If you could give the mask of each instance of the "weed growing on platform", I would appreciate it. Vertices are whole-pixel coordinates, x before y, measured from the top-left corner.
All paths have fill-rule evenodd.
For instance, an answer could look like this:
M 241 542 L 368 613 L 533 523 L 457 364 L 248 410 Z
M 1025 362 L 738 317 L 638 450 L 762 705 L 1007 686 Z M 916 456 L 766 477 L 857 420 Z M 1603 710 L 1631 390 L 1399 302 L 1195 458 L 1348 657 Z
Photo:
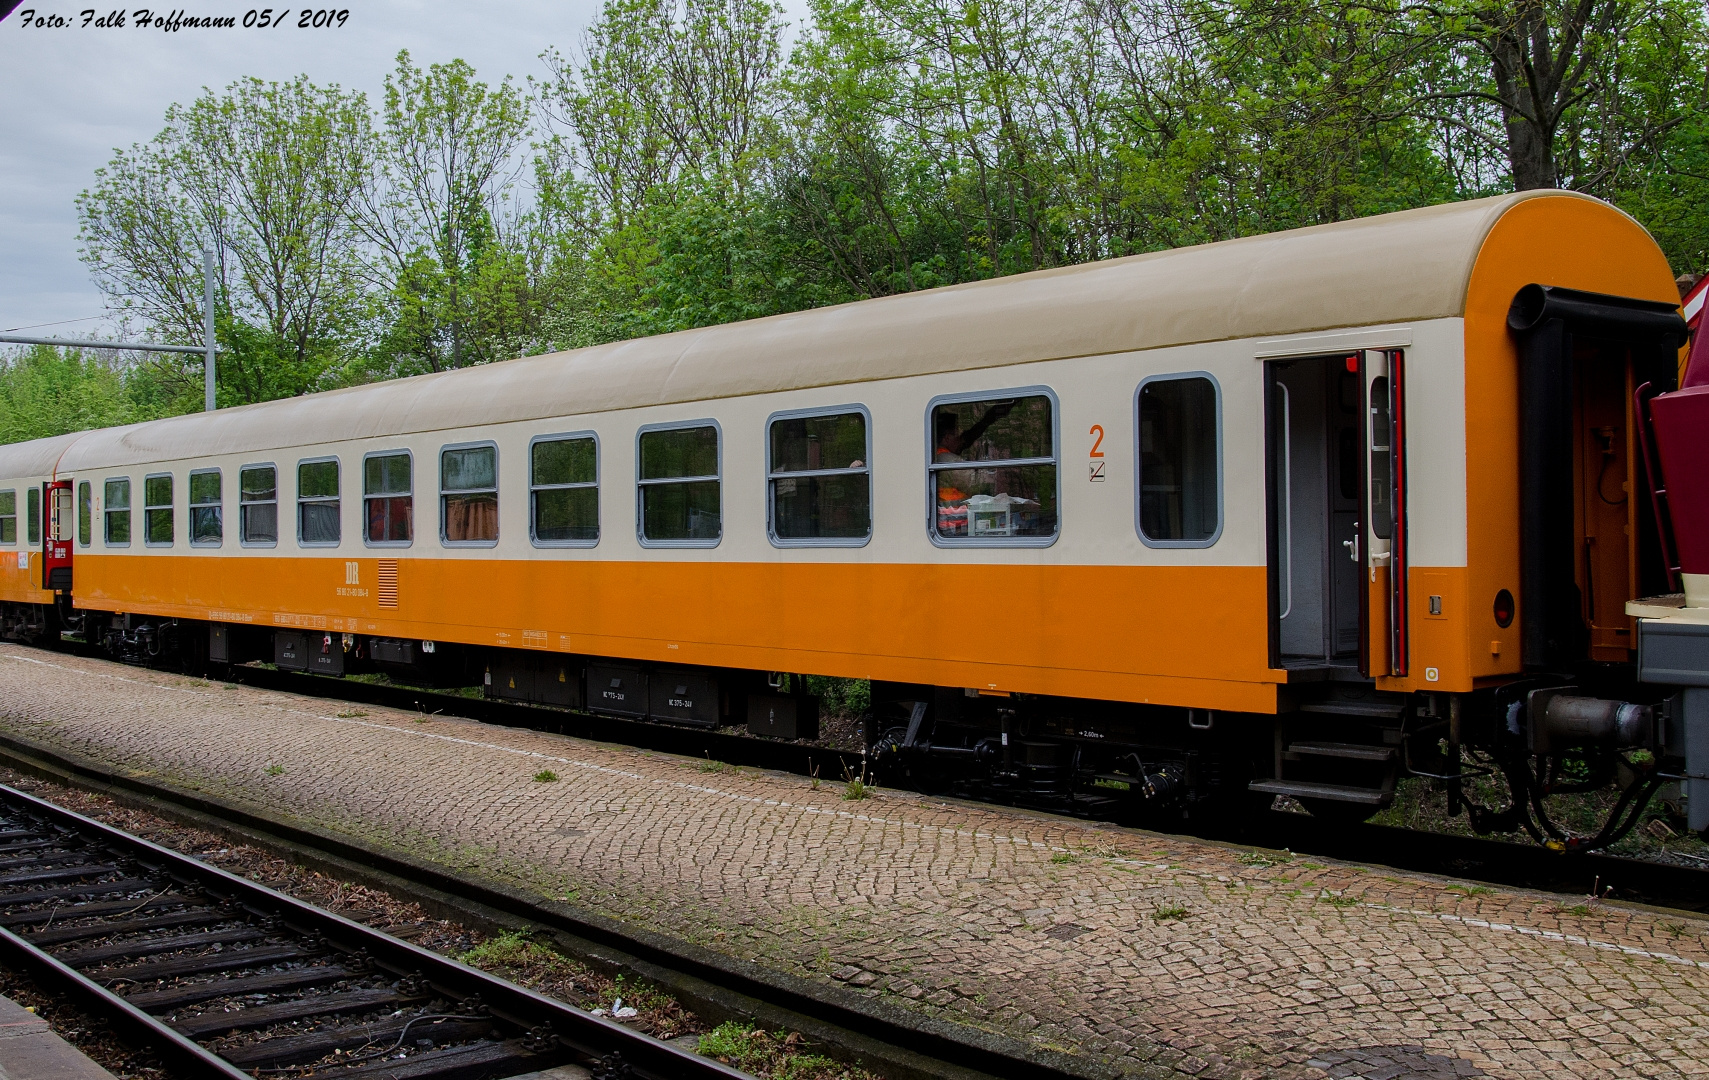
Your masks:
M 1050 861 L 1054 864 L 1072 864 L 1079 861 L 1079 856 L 1072 853 L 1062 852 L 1052 856 Z
M 1237 860 L 1243 866 L 1259 868 L 1267 868 L 1289 862 L 1293 859 L 1292 853 L 1285 851 L 1280 853 L 1251 851 L 1240 854 Z
M 365 717 L 369 714 L 366 711 L 357 709 L 338 711 L 335 715 L 339 719 L 359 718 Z
M 871 787 L 863 780 L 859 778 L 853 778 L 846 783 L 843 795 L 844 800 L 863 800 L 871 797 Z
M 1345 908 L 1357 905 L 1360 901 L 1355 897 L 1343 895 L 1325 894 L 1319 897 L 1320 901 L 1337 908 Z
M 699 1053 L 767 1080 L 866 1080 L 874 1075 L 865 1070 L 838 1062 L 821 1055 L 804 1052 L 804 1045 L 799 1033 L 771 1033 L 748 1024 L 730 1021 L 701 1036 L 698 1046 Z
M 1157 907 L 1152 916 L 1155 921 L 1160 923 L 1168 921 L 1181 920 L 1186 918 L 1191 914 L 1185 906 L 1170 905 Z
M 264 771 L 267 776 L 276 776 L 284 774 L 287 770 L 282 766 L 273 764 L 266 767 Z
M 706 773 L 718 773 L 735 772 L 735 767 L 728 763 L 708 758 L 699 764 L 699 771 Z
M 556 773 L 548 769 L 537 772 L 533 778 L 535 782 L 545 783 L 558 781 L 560 778 Z

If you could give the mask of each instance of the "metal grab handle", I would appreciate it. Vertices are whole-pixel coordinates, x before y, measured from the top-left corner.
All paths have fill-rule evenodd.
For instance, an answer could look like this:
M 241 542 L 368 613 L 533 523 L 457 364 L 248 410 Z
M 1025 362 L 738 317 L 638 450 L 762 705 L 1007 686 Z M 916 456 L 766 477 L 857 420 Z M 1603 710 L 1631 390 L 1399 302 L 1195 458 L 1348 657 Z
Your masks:
M 1291 611 L 1292 602 L 1291 553 L 1292 528 L 1291 523 L 1291 401 L 1287 387 L 1278 380 L 1275 385 L 1281 394 L 1283 449 L 1282 471 L 1284 535 L 1281 546 L 1281 556 L 1284 561 L 1282 583 L 1285 590 L 1285 598 L 1278 620 L 1287 618 Z
M 1348 550 L 1350 559 L 1356 563 L 1360 563 L 1360 533 L 1361 523 L 1356 521 L 1353 539 L 1342 541 L 1343 547 Z

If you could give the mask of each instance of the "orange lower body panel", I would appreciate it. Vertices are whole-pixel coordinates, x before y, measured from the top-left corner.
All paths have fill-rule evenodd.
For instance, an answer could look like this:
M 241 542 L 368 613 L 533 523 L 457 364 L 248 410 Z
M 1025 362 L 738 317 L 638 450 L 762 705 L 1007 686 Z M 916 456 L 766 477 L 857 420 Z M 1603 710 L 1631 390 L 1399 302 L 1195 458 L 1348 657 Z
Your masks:
M 688 664 L 817 674 L 1266 713 L 1276 710 L 1276 686 L 1286 675 L 1268 668 L 1263 567 L 1134 567 L 816 563 L 801 564 L 432 559 L 397 559 L 395 607 L 381 607 L 377 558 L 242 558 L 163 555 L 79 555 L 76 597 L 78 607 L 230 622 L 537 649 Z

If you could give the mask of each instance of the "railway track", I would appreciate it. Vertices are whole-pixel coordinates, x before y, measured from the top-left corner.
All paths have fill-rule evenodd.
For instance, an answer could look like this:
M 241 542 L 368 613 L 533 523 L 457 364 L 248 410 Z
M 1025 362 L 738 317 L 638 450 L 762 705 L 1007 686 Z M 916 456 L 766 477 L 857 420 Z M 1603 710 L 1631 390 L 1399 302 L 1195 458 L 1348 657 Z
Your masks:
M 595 1080 L 736 1079 L 746 1074 L 541 995 L 0 784 L 0 958 L 112 1023 L 124 1039 L 153 1047 L 176 1078 L 314 1077 L 359 1080 L 495 1080 L 570 1065 L 584 1066 Z
M 1362 824 L 1350 826 L 1300 815 L 1279 813 L 1233 825 L 1182 823 L 1170 827 L 1200 838 L 1251 845 L 1509 886 L 1600 897 L 1697 912 L 1709 912 L 1709 867 L 1701 869 L 1590 852 L 1558 853 L 1530 844 Z M 245 685 L 410 711 L 418 710 L 697 757 L 705 755 L 728 764 L 834 778 L 861 774 L 866 759 L 857 753 L 641 721 L 624 720 L 392 685 L 379 685 L 259 668 L 241 668 Z

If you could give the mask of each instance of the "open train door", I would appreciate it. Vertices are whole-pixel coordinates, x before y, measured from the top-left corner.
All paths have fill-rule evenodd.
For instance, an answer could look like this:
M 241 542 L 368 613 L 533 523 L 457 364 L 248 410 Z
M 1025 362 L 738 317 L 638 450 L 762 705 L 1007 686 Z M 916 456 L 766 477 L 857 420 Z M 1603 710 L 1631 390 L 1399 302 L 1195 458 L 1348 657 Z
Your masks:
M 1366 350 L 1358 357 L 1363 401 L 1361 523 L 1363 552 L 1359 553 L 1366 585 L 1361 600 L 1361 644 L 1359 666 L 1362 675 L 1404 677 L 1409 671 L 1407 560 L 1404 359 L 1403 350 Z
M 1268 363 L 1272 644 L 1273 661 L 1305 678 L 1355 679 L 1405 673 L 1407 662 L 1403 351 L 1371 350 L 1278 360 Z
M 48 526 L 43 535 L 42 568 L 42 588 L 58 592 L 69 592 L 72 588 L 73 539 L 76 522 L 73 509 L 73 483 L 69 480 L 49 481 L 43 485 L 43 498 L 48 510 Z

